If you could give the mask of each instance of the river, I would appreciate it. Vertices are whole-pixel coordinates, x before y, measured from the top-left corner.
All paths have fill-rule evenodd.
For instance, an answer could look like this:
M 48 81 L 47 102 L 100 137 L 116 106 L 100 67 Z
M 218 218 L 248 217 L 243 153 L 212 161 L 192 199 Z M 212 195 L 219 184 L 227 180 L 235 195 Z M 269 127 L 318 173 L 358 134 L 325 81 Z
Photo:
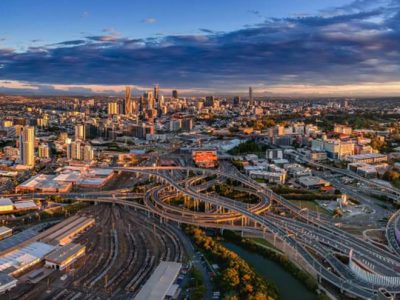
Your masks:
M 313 300 L 317 299 L 316 295 L 308 290 L 305 286 L 282 267 L 279 264 L 260 255 L 246 250 L 232 243 L 227 242 L 223 242 L 223 245 L 230 250 L 236 253 L 247 262 L 261 275 L 268 281 L 275 283 L 279 291 L 280 300 Z

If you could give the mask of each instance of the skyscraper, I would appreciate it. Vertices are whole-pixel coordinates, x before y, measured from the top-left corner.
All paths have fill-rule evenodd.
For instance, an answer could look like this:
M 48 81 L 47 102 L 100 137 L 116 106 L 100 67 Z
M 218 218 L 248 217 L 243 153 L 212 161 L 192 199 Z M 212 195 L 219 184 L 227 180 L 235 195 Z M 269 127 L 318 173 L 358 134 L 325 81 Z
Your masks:
M 68 159 L 77 160 L 81 160 L 83 156 L 83 154 L 81 150 L 81 142 L 79 141 L 73 141 L 75 142 L 71 142 L 67 147 L 67 157 Z
M 108 114 L 111 115 L 117 115 L 118 113 L 118 103 L 116 102 L 109 102 L 108 105 Z
M 251 106 L 254 105 L 253 98 L 253 94 L 252 87 L 249 87 L 249 103 Z
M 75 127 L 75 139 L 78 140 L 85 140 L 86 138 L 86 132 L 85 125 L 83 124 L 77 124 Z
M 125 114 L 127 115 L 132 114 L 133 111 L 132 107 L 131 92 L 131 88 L 128 86 L 127 85 L 125 92 Z
M 50 153 L 48 144 L 41 144 L 40 146 L 39 144 L 38 151 L 38 157 L 41 158 L 48 158 L 50 157 Z
M 241 99 L 240 96 L 235 96 L 233 99 L 233 105 L 235 106 L 239 106 L 240 104 Z
M 34 149 L 35 137 L 35 131 L 34 127 L 30 126 L 24 126 L 21 132 L 20 139 L 20 156 L 21 160 L 24 165 L 33 167 L 35 163 Z
M 154 109 L 155 105 L 153 93 L 151 90 L 145 93 L 144 94 L 144 100 L 146 103 L 147 110 L 148 109 Z
M 178 99 L 178 91 L 177 90 L 173 90 L 172 93 L 172 98 L 177 99 Z
M 159 84 L 156 84 L 154 87 L 154 91 L 153 95 L 154 93 L 154 98 L 157 103 L 159 100 Z
M 83 149 L 83 160 L 88 161 L 92 161 L 94 158 L 94 153 L 93 149 L 91 145 L 85 145 Z

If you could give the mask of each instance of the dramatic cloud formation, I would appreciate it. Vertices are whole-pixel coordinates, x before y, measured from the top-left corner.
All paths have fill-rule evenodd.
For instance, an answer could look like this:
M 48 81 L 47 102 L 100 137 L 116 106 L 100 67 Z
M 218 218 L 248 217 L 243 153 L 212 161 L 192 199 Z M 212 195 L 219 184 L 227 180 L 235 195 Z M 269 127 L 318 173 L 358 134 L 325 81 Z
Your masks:
M 38 47 L 32 47 L 23 53 L 8 49 L 0 49 L 0 80 L 9 80 L 42 84 L 85 85 L 116 85 L 133 84 L 144 86 L 157 82 L 169 87 L 233 91 L 243 88 L 251 84 L 262 89 L 299 86 L 336 86 L 346 85 L 375 86 L 379 90 L 379 83 L 390 83 L 390 93 L 400 93 L 400 50 L 400 0 L 357 0 L 349 5 L 325 10 L 314 16 L 307 15 L 282 19 L 269 19 L 260 24 L 231 32 L 215 32 L 209 29 L 200 29 L 199 35 L 179 35 L 151 37 L 146 39 L 135 39 L 122 37 L 113 30 L 104 30 L 105 35 L 87 37 L 83 39 L 65 41 L 55 44 Z M 145 22 L 152 23 L 156 21 L 149 18 Z

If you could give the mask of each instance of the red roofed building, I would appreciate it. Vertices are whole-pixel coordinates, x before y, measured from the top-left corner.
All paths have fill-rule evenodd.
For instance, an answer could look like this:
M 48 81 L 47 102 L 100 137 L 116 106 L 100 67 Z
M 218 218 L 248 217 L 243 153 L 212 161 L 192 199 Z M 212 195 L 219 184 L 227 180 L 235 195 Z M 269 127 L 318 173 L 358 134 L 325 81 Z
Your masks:
M 216 167 L 218 162 L 217 151 L 215 150 L 193 150 L 192 153 L 192 158 L 195 163 L 198 167 L 205 168 L 212 168 Z

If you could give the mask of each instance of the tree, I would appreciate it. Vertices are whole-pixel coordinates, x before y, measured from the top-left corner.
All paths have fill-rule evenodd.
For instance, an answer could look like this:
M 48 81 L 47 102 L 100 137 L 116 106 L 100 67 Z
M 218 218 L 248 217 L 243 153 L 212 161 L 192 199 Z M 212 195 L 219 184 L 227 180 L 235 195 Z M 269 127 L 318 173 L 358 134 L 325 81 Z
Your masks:
M 233 288 L 240 284 L 240 278 L 237 270 L 233 268 L 226 268 L 222 273 L 222 280 L 231 288 Z

